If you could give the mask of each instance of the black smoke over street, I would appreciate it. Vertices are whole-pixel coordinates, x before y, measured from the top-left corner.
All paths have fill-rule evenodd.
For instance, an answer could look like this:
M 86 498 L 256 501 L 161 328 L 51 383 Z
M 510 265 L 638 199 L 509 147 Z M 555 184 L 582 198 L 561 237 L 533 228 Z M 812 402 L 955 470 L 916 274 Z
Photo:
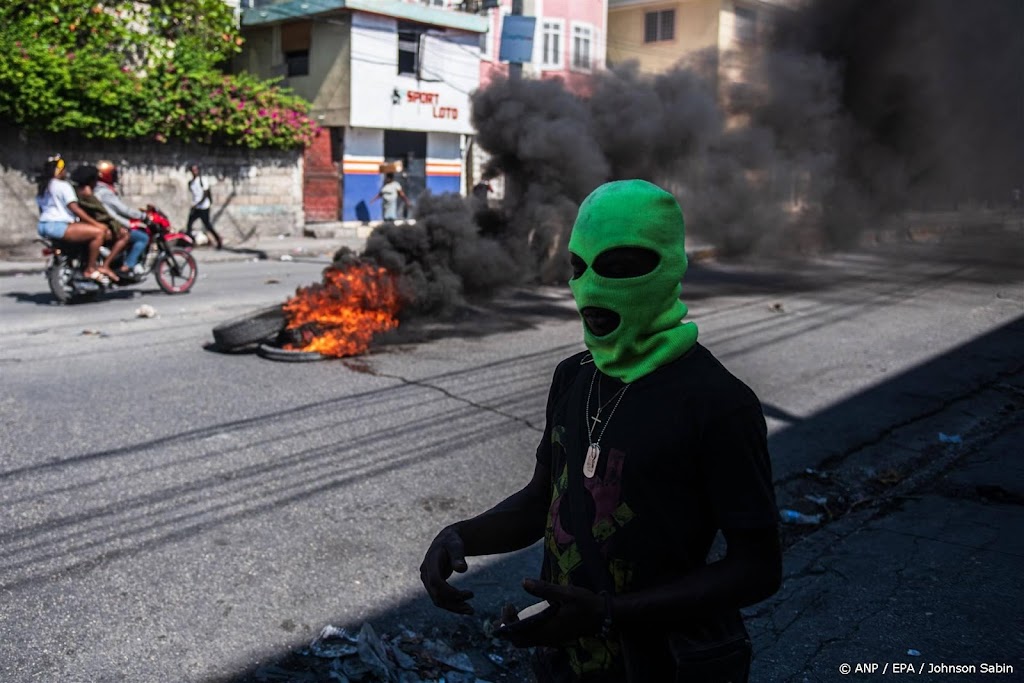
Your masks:
M 648 75 L 629 62 L 595 74 L 591 96 L 578 98 L 553 80 L 498 81 L 472 96 L 476 143 L 492 155 L 489 170 L 506 176 L 506 198 L 498 212 L 456 197 L 429 197 L 419 201 L 416 226 L 377 229 L 367 245 L 366 255 L 406 275 L 410 302 L 423 311 L 444 309 L 469 295 L 528 280 L 558 283 L 568 277 L 565 247 L 578 204 L 593 188 L 610 179 L 643 178 L 666 187 L 681 200 L 690 233 L 716 245 L 722 255 L 791 254 L 850 245 L 866 227 L 877 228 L 907 211 L 1009 205 L 1012 189 L 1024 186 L 1024 80 L 1019 71 L 1024 58 L 1024 3 L 1017 0 L 966 3 L 949 0 L 825 0 L 777 14 L 773 32 L 764 31 L 757 45 L 744 53 L 694 54 L 664 74 Z

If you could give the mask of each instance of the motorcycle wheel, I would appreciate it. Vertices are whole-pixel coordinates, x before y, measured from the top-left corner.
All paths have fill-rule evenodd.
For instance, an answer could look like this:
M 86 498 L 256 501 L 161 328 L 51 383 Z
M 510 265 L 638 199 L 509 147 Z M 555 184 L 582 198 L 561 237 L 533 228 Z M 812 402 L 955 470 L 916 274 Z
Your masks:
M 71 283 L 73 273 L 67 262 L 64 258 L 57 258 L 48 268 L 46 273 L 49 287 L 52 293 L 59 304 L 64 305 L 71 303 L 74 293 L 74 289 Z
M 166 294 L 180 294 L 187 293 L 194 285 L 197 275 L 197 265 L 193 256 L 183 249 L 173 248 L 158 258 L 154 270 L 157 283 Z

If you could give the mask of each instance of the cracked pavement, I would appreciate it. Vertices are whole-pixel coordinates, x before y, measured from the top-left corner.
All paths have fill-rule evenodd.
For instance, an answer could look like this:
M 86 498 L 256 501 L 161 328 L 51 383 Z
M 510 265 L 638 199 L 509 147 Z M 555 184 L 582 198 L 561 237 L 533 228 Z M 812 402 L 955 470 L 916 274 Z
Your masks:
M 937 444 L 940 430 L 959 419 L 967 424 L 959 443 L 920 448 L 906 477 L 865 507 L 793 542 L 787 551 L 784 585 L 778 594 L 749 612 L 748 628 L 757 647 L 751 680 L 801 683 L 843 679 L 868 680 L 879 675 L 840 675 L 839 665 L 874 662 L 969 664 L 1000 663 L 1013 665 L 1014 675 L 993 675 L 993 680 L 1012 680 L 1024 670 L 1024 564 L 1024 402 L 1024 373 L 1019 372 L 948 402 L 944 408 L 896 429 L 866 449 L 893 451 L 913 442 Z M 926 680 L 951 680 L 945 676 L 924 674 Z

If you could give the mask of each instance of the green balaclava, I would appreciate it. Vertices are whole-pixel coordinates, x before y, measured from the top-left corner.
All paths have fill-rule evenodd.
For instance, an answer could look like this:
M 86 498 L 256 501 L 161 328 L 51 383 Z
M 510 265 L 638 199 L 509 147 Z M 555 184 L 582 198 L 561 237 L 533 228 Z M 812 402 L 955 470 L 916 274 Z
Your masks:
M 609 309 L 619 315 L 620 321 L 616 328 L 604 336 L 595 336 L 584 323 L 584 340 L 598 368 L 605 374 L 629 383 L 680 357 L 696 343 L 697 327 L 693 322 L 682 323 L 688 309 L 680 299 L 682 278 L 688 265 L 684 245 L 685 225 L 681 209 L 672 195 L 651 183 L 639 179 L 606 183 L 594 190 L 582 203 L 569 240 L 569 250 L 586 263 L 586 270 L 572 279 L 569 284 L 579 310 L 589 307 Z M 653 270 L 636 277 L 604 277 L 594 272 L 593 263 L 603 252 L 622 247 L 637 247 L 651 250 L 658 255 L 658 264 Z

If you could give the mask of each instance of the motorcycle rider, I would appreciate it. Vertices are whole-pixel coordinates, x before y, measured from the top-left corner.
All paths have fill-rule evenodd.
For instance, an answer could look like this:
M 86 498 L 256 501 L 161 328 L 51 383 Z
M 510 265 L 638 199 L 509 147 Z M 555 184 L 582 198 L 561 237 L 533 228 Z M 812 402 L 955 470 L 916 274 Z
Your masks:
M 112 161 L 102 160 L 97 163 L 98 179 L 94 192 L 107 211 L 116 221 L 130 231 L 130 245 L 123 264 L 120 270 L 121 274 L 138 277 L 145 271 L 139 261 L 149 243 L 149 235 L 145 230 L 131 229 L 130 219 L 146 220 L 146 214 L 142 211 L 131 208 L 120 199 L 115 187 L 119 177 L 118 168 Z
M 105 225 L 108 229 L 109 236 L 107 240 L 110 244 L 110 251 L 106 258 L 106 263 L 108 267 L 115 262 L 120 253 L 125 250 L 129 242 L 131 231 L 126 229 L 117 222 L 95 195 L 95 187 L 98 181 L 98 171 L 96 167 L 91 165 L 82 165 L 74 170 L 70 175 L 72 182 L 75 186 L 79 205 L 95 220 Z
M 45 239 L 87 244 L 87 258 L 83 274 L 87 279 L 104 280 L 114 273 L 104 266 L 98 266 L 99 251 L 107 232 L 106 227 L 93 219 L 78 205 L 77 196 L 71 184 L 65 180 L 67 172 L 65 162 L 59 154 L 48 158 L 37 181 L 37 201 L 40 211 L 38 234 Z

